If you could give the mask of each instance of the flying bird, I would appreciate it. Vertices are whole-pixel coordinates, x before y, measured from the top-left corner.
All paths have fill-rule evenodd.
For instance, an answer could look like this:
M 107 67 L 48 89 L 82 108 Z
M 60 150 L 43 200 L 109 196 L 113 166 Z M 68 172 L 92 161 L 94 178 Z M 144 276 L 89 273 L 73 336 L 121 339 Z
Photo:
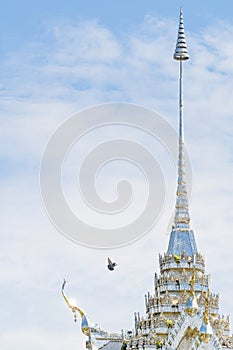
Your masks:
M 115 270 L 113 269 L 118 265 L 116 263 L 111 261 L 109 257 L 108 259 L 108 263 L 107 268 L 111 271 Z

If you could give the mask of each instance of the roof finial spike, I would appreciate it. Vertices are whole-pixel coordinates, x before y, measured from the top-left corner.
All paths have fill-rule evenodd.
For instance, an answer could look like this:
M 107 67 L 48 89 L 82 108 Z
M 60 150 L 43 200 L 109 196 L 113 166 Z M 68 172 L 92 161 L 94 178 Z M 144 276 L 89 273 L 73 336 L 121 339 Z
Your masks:
M 176 205 L 175 224 L 175 228 L 189 229 L 189 225 L 190 221 L 188 203 L 185 176 L 184 148 L 183 122 L 183 77 L 182 66 L 183 60 L 189 59 L 189 57 L 185 39 L 183 20 L 182 13 L 182 8 L 180 8 L 180 19 L 179 23 L 178 36 L 175 53 L 174 54 L 174 59 L 180 61 L 179 91 L 179 148 L 178 171 L 178 177 L 177 194 Z
M 188 256 L 192 256 L 197 253 L 197 249 L 193 232 L 190 227 L 189 205 L 188 200 L 185 177 L 184 141 L 183 124 L 183 61 L 189 59 L 189 56 L 185 39 L 182 11 L 181 7 L 180 14 L 178 36 L 176 47 L 174 55 L 174 59 L 179 61 L 179 66 L 180 70 L 179 75 L 179 141 L 178 164 L 178 179 L 176 197 L 176 203 L 174 223 L 170 237 L 167 254 L 176 254 L 181 255 L 184 251 Z

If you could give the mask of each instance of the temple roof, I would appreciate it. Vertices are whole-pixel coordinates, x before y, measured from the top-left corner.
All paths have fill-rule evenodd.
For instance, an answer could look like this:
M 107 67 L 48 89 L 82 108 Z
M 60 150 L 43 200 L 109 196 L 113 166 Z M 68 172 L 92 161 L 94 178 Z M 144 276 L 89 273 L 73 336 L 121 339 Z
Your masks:
M 122 342 L 111 341 L 109 342 L 100 348 L 102 350 L 120 350 L 122 346 Z

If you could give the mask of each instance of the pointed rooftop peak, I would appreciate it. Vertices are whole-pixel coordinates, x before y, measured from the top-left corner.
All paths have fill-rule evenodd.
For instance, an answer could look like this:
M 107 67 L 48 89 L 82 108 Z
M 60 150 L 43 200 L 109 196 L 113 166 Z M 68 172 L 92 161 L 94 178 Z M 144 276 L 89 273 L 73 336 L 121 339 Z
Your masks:
M 176 60 L 188 60 L 189 58 L 188 50 L 187 48 L 184 30 L 183 17 L 182 8 L 180 8 L 180 16 L 178 34 L 177 41 L 175 50 L 173 58 Z
M 183 79 L 182 68 L 183 60 L 188 59 L 188 53 L 185 41 L 184 32 L 183 20 L 182 13 L 182 9 L 180 9 L 180 20 L 176 50 L 174 56 L 174 58 L 180 61 L 179 91 L 179 143 L 178 166 L 178 179 L 176 197 L 176 211 L 174 223 L 176 228 L 182 230 L 190 230 L 189 223 L 190 223 L 189 208 L 187 193 L 185 175 L 185 168 L 184 145 L 183 120 Z
M 179 141 L 178 164 L 178 176 L 176 198 L 176 202 L 174 224 L 170 237 L 168 250 L 168 254 L 182 254 L 183 252 L 190 256 L 197 253 L 197 249 L 193 232 L 190 228 L 190 223 L 189 206 L 186 186 L 185 167 L 185 159 L 184 155 L 185 151 L 184 146 L 183 119 L 183 68 L 182 70 L 183 61 L 188 59 L 189 57 L 185 40 L 183 20 L 182 10 L 181 8 L 177 43 L 174 55 L 174 59 L 179 60 L 179 69 L 180 67 L 179 76 Z

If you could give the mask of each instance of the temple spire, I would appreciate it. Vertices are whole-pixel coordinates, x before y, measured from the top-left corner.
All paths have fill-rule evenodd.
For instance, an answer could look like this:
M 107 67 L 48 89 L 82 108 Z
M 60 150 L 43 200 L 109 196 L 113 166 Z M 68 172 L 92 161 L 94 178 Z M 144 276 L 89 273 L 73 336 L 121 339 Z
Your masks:
M 185 173 L 184 144 L 183 115 L 183 62 L 189 59 L 184 30 L 182 9 L 180 9 L 180 15 L 178 33 L 177 41 L 175 51 L 173 57 L 175 60 L 179 61 L 179 139 L 178 162 L 178 176 L 176 196 L 176 201 L 174 223 L 173 229 L 171 233 L 168 250 L 168 254 L 181 254 L 184 252 L 189 255 L 197 254 L 197 250 L 193 232 L 190 228 L 189 206 L 186 186 Z
M 189 228 L 190 219 L 189 215 L 189 211 L 186 186 L 185 175 L 184 147 L 184 142 L 183 119 L 183 71 L 182 66 L 184 60 L 188 60 L 189 58 L 185 37 L 183 20 L 182 9 L 180 9 L 180 18 L 179 25 L 177 42 L 174 54 L 174 59 L 179 61 L 179 117 L 179 144 L 178 167 L 178 180 L 176 198 L 175 228 Z

